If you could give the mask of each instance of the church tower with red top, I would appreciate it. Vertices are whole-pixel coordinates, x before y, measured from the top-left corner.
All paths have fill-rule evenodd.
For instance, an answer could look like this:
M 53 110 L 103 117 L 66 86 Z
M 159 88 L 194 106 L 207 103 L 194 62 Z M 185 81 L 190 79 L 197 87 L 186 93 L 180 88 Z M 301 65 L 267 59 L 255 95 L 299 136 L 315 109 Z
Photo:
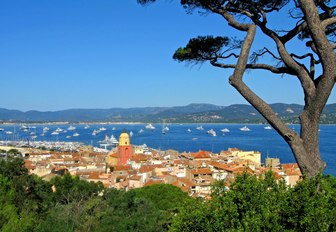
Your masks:
M 130 143 L 130 138 L 128 134 L 124 131 L 124 132 L 120 134 L 119 139 L 118 153 L 119 157 L 118 162 L 119 165 L 126 165 L 127 161 L 131 159 L 132 157 L 132 147 Z

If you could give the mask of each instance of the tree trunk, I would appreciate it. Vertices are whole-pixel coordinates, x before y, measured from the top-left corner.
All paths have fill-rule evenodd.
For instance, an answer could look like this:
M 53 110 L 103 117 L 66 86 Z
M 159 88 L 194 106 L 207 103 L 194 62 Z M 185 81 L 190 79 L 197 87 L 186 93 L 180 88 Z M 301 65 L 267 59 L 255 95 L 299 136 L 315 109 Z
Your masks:
M 296 160 L 300 168 L 301 172 L 309 178 L 317 174 L 322 172 L 326 165 L 324 161 L 321 158 L 319 146 L 319 123 L 320 115 L 313 112 L 308 113 L 306 108 L 301 115 L 300 118 L 301 123 L 300 136 L 295 136 L 293 140 L 288 142 L 292 150 Z

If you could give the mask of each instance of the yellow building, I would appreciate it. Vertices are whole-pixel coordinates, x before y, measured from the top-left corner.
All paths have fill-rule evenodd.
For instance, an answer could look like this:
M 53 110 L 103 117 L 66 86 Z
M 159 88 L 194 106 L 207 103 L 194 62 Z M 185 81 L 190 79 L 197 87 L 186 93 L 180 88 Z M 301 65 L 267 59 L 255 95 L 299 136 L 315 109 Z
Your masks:
M 248 160 L 252 161 L 257 164 L 260 165 L 261 163 L 261 153 L 257 151 L 243 151 L 239 149 L 235 148 L 229 148 L 228 150 L 234 158 L 235 157 L 236 157 L 240 159 Z

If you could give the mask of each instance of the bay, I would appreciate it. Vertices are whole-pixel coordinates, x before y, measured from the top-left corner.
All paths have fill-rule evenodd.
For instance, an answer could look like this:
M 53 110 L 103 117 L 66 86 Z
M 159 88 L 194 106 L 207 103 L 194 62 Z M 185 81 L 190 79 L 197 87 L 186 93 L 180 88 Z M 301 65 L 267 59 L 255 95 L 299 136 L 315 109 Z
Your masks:
M 157 129 L 153 130 L 145 129 L 146 124 L 90 124 L 88 129 L 85 124 L 57 124 L 45 125 L 40 124 L 36 125 L 28 125 L 24 132 L 22 125 L 1 125 L 4 130 L 0 132 L 0 140 L 11 140 L 64 141 L 81 142 L 87 145 L 99 147 L 99 141 L 103 141 L 106 135 L 110 136 L 113 135 L 118 139 L 120 134 L 124 131 L 129 133 L 132 131 L 131 143 L 134 145 L 140 145 L 145 144 L 149 147 L 162 150 L 174 149 L 180 152 L 193 152 L 201 150 L 211 151 L 216 153 L 233 147 L 245 150 L 250 150 L 262 152 L 262 163 L 267 156 L 279 158 L 282 163 L 291 163 L 295 162 L 294 156 L 286 142 L 272 129 L 266 130 L 264 125 L 254 124 L 246 125 L 251 131 L 241 131 L 242 124 L 202 124 L 204 130 L 197 130 L 196 127 L 201 125 L 191 124 L 168 124 L 169 132 L 162 134 L 162 124 L 152 124 Z M 335 139 L 336 131 L 336 125 L 321 125 L 319 138 L 322 158 L 328 164 L 323 173 L 336 176 L 336 162 L 334 157 L 336 149 L 336 143 Z M 67 132 L 61 132 L 57 135 L 50 134 L 58 128 L 65 130 Z M 92 135 L 93 130 L 98 130 L 103 127 L 106 129 L 96 135 Z M 212 128 L 218 136 L 211 136 L 206 132 Z M 298 132 L 300 128 L 299 125 L 290 125 L 290 127 Z M 48 127 L 51 129 L 42 136 L 44 127 Z M 224 128 L 228 128 L 231 132 L 224 133 L 220 131 Z M 70 126 L 76 127 L 76 130 L 67 130 Z M 79 136 L 72 136 L 77 132 Z M 13 133 L 6 133 L 8 131 Z

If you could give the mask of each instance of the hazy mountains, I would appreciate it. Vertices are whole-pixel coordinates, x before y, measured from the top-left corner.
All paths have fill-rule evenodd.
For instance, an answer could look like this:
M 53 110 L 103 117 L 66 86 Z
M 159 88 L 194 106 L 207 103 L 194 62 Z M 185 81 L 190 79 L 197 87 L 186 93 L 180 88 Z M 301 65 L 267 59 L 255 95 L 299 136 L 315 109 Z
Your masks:
M 73 109 L 58 111 L 49 111 L 45 112 L 37 111 L 30 111 L 24 112 L 17 110 L 11 110 L 0 108 L 0 121 L 5 122 L 145 122 L 162 122 L 163 118 L 166 122 L 173 123 L 249 123 L 261 123 L 265 122 L 259 113 L 250 105 L 239 104 L 227 106 L 219 106 L 208 104 L 191 104 L 186 106 L 166 107 L 123 108 L 99 109 Z M 283 119 L 288 122 L 298 122 L 298 116 L 303 109 L 303 105 L 278 103 L 276 104 L 271 104 L 272 109 Z M 336 123 L 336 104 L 328 104 L 324 111 L 321 120 L 322 123 Z

